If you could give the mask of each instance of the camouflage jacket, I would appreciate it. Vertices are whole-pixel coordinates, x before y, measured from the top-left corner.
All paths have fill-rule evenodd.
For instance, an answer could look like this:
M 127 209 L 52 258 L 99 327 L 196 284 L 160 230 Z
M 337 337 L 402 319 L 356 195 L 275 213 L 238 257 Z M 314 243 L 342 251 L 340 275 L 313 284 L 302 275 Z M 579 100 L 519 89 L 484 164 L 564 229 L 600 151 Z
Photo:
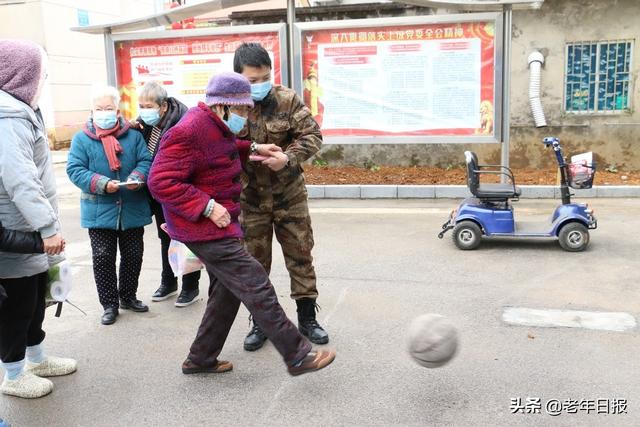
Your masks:
M 312 116 L 310 111 L 293 90 L 275 84 L 271 91 L 263 101 L 256 103 L 255 107 L 250 111 L 246 127 L 238 136 L 243 139 L 249 139 L 260 144 L 272 143 L 280 146 L 289 158 L 289 165 L 276 173 L 257 162 L 249 162 L 244 165 L 242 203 L 265 212 L 274 208 L 285 209 L 287 205 L 304 200 L 307 196 L 305 186 L 302 163 L 318 152 L 322 143 L 322 137 L 319 126 Z

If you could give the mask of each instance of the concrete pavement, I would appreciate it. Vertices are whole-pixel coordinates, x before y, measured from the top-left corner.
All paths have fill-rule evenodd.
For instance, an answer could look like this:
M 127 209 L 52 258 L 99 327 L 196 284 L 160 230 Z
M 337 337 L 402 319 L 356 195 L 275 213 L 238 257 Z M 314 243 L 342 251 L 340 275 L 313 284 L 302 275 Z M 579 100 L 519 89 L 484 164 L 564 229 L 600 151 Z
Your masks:
M 152 307 L 148 314 L 122 313 L 115 326 L 99 325 L 100 310 L 93 280 L 87 233 L 79 227 L 79 194 L 65 178 L 62 165 L 57 166 L 62 219 L 75 274 L 75 288 L 70 299 L 87 312 L 87 317 L 67 306 L 58 320 L 50 309 L 45 325 L 49 353 L 78 358 L 80 371 L 68 377 L 53 379 L 56 388 L 50 396 L 32 401 L 0 396 L 0 415 L 16 426 L 103 426 L 295 425 L 308 424 L 343 425 L 468 425 L 497 426 L 528 425 L 638 425 L 640 421 L 640 364 L 637 356 L 640 340 L 637 328 L 622 333 L 578 328 L 542 328 L 506 325 L 501 318 L 507 307 L 625 313 L 640 319 L 638 237 L 640 226 L 640 199 L 591 199 L 599 223 L 587 252 L 574 254 L 562 251 L 555 241 L 490 241 L 471 253 L 457 250 L 448 234 L 442 241 L 435 236 L 456 202 L 452 200 L 319 200 L 311 202 L 316 242 L 314 254 L 319 281 L 319 320 L 331 334 L 330 346 L 339 352 L 334 364 L 319 373 L 291 378 L 271 344 L 256 353 L 243 352 L 242 341 L 249 327 L 246 310 L 242 308 L 221 357 L 234 362 L 234 372 L 217 376 L 185 376 L 179 371 L 204 309 L 204 301 L 180 310 L 169 301 L 151 304 L 150 297 L 159 282 L 160 265 L 159 246 L 153 227 L 146 228 L 144 262 L 138 296 Z M 448 366 L 431 370 L 415 365 L 407 355 L 404 335 L 411 318 L 430 311 L 445 315 L 459 328 L 460 352 Z M 545 413 L 545 403 L 551 399 L 585 401 L 617 398 L 627 401 L 627 414 L 608 415 L 582 410 L 553 417 Z M 288 279 L 281 255 L 275 247 L 272 279 L 285 310 L 295 319 L 295 305 L 289 298 Z M 555 200 L 520 200 L 515 213 L 522 219 L 540 220 L 551 213 Z M 528 409 L 535 411 L 535 399 L 541 400 L 541 413 L 512 414 L 512 399 L 525 401 L 534 399 Z M 206 294 L 207 280 L 201 280 L 201 293 Z

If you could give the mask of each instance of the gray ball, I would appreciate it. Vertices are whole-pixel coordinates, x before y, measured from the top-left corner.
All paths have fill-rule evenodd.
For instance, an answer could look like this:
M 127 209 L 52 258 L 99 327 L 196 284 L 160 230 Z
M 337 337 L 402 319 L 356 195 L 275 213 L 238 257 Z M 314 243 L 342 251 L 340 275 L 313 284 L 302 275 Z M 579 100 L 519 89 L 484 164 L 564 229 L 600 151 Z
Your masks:
M 424 314 L 414 319 L 409 326 L 408 337 L 408 349 L 410 354 L 415 361 L 422 366 L 429 368 L 434 368 L 439 367 L 449 362 L 455 356 L 457 349 L 458 341 L 456 328 L 443 316 L 436 314 Z

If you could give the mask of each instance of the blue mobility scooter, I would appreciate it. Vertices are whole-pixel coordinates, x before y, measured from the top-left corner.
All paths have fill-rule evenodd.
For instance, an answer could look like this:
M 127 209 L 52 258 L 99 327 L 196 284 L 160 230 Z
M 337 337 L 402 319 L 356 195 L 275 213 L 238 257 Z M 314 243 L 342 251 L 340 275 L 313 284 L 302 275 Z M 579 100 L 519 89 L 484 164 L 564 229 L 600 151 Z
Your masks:
M 553 147 L 560 172 L 562 204 L 556 207 L 550 219 L 544 223 L 515 223 L 513 207 L 509 201 L 517 201 L 522 191 L 516 186 L 513 174 L 509 168 L 499 165 L 479 165 L 476 153 L 465 151 L 468 188 L 474 197 L 465 199 L 451 214 L 438 236 L 441 240 L 447 231 L 453 229 L 453 239 L 458 249 L 471 250 L 479 246 L 483 237 L 557 238 L 561 247 L 567 251 L 576 252 L 584 250 L 589 244 L 589 230 L 597 228 L 597 223 L 592 210 L 585 204 L 571 203 L 570 187 L 578 189 L 591 188 L 595 171 L 595 163 L 566 164 L 558 138 L 548 137 L 543 140 L 545 147 Z M 480 182 L 480 176 L 489 174 L 507 176 L 510 182 L 502 184 L 486 184 Z

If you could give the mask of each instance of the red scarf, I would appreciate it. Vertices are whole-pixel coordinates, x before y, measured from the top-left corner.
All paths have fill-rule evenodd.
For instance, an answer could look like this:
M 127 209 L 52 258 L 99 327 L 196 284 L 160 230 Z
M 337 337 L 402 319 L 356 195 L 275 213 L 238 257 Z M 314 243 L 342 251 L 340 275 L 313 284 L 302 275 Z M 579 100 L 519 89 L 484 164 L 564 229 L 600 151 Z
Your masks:
M 121 163 L 117 156 L 119 154 L 123 152 L 122 148 L 115 135 L 121 130 L 119 117 L 118 121 L 114 127 L 106 130 L 98 127 L 94 121 L 94 126 L 96 131 L 96 135 L 100 138 L 111 170 L 116 171 L 120 169 Z

